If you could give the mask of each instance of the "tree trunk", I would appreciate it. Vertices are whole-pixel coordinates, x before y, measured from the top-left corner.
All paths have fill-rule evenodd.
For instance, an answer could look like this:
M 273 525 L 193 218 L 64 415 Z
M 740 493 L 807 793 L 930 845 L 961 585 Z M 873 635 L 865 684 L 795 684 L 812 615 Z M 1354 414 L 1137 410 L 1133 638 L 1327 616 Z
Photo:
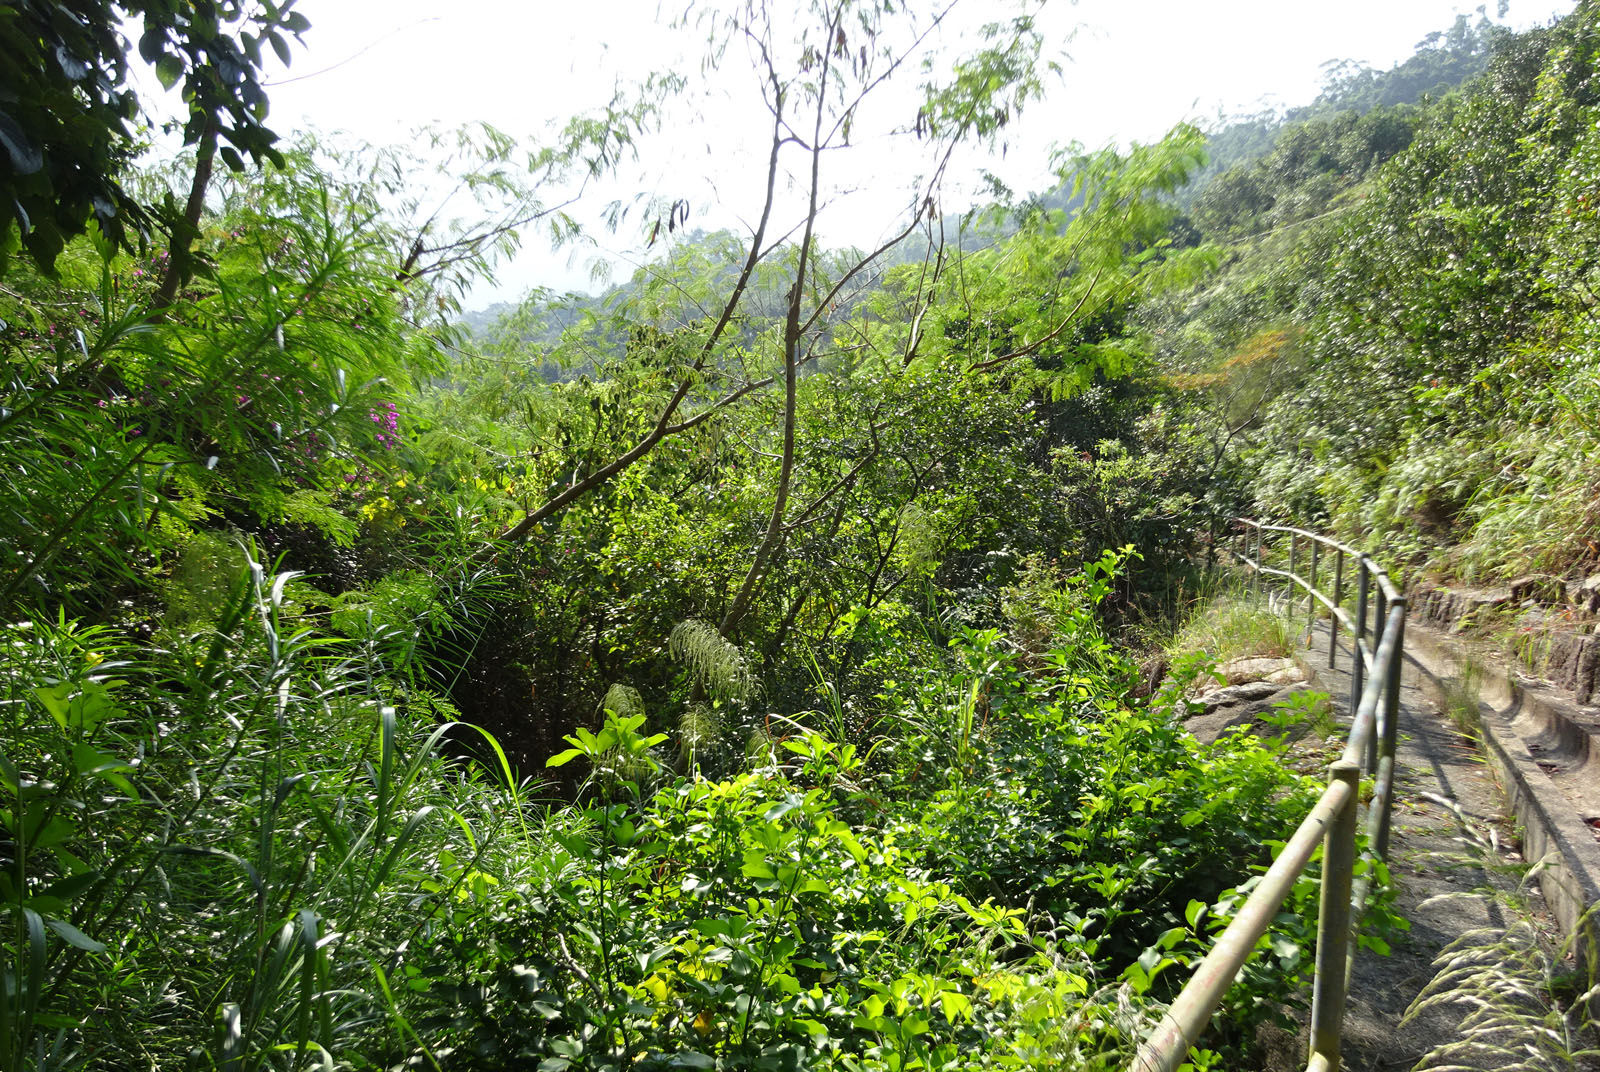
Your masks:
M 198 144 L 195 169 L 183 218 L 174 225 L 166 264 L 160 284 L 151 304 L 152 311 L 163 311 L 175 300 L 178 288 L 187 272 L 194 240 L 198 235 L 200 221 L 217 151 L 219 126 L 214 116 L 206 126 Z
M 796 331 L 792 338 L 787 326 L 784 350 L 785 378 L 784 443 L 776 494 L 768 525 L 738 593 L 719 626 L 719 633 L 726 639 L 745 615 L 768 566 L 771 557 L 782 540 L 794 466 L 798 357 L 799 296 L 803 276 L 795 281 L 788 324 Z M 806 256 L 803 251 L 800 258 L 802 271 L 806 265 Z

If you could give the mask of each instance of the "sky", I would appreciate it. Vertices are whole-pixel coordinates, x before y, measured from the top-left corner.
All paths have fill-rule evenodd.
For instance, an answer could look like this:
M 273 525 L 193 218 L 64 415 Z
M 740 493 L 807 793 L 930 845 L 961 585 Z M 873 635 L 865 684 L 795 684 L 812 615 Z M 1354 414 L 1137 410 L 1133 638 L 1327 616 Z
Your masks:
M 305 127 L 377 144 L 413 144 L 417 127 L 485 121 L 513 135 L 537 139 L 555 123 L 605 103 L 617 84 L 663 68 L 695 77 L 698 107 L 641 148 L 641 162 L 608 187 L 592 191 L 577 213 L 588 224 L 606 201 L 646 189 L 689 200 L 697 227 L 737 226 L 754 214 L 765 151 L 762 109 L 744 58 L 736 53 L 710 77 L 699 77 L 700 34 L 664 27 L 663 2 L 681 11 L 696 0 L 520 0 L 300 0 L 296 7 L 312 24 L 289 70 L 269 70 L 270 125 L 286 137 Z M 1051 144 L 1150 141 L 1180 121 L 1308 103 L 1318 91 L 1325 62 L 1351 59 L 1385 69 L 1409 56 L 1428 33 L 1448 28 L 1458 11 L 1476 16 L 1477 6 L 1438 0 L 1086 0 L 1073 4 L 1051 0 L 1040 17 L 1052 54 L 1063 61 L 1063 75 L 1007 135 L 1004 159 L 963 158 L 955 165 L 943 209 L 960 210 L 979 168 L 992 167 L 1019 191 L 1044 187 Z M 895 226 L 911 177 L 927 168 L 904 139 L 866 137 L 852 160 L 835 166 L 837 199 L 822 223 L 826 239 L 864 246 Z M 477 287 L 467 305 L 513 299 L 532 286 L 593 290 L 590 267 L 596 256 L 624 271 L 641 254 L 634 231 L 596 232 L 599 245 L 553 253 L 534 236 L 494 284 Z M 964 0 L 935 44 L 954 51 L 969 41 L 975 24 L 1001 9 L 993 0 Z M 1513 0 L 1501 21 L 1521 29 L 1570 11 L 1571 1 Z

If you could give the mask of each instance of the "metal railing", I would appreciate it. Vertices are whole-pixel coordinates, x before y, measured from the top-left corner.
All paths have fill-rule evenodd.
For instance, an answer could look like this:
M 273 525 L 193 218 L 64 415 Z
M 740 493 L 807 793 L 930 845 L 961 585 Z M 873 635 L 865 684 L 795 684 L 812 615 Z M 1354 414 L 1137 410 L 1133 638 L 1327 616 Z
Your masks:
M 1371 556 L 1304 529 L 1238 518 L 1234 527 L 1237 546 L 1222 548 L 1251 572 L 1251 595 L 1260 603 L 1263 584 L 1284 580 L 1290 605 L 1297 608 L 1303 590 L 1309 629 L 1314 628 L 1320 607 L 1330 617 L 1329 667 L 1336 666 L 1339 628 L 1351 636 L 1353 652 L 1351 706 L 1355 713 L 1343 755 L 1329 767 L 1329 785 L 1136 1054 L 1134 1072 L 1173 1072 L 1184 1060 L 1310 860 L 1319 841 L 1323 844 L 1321 893 L 1307 1072 L 1339 1072 L 1342 1026 L 1358 925 L 1370 891 L 1372 867 L 1355 881 L 1360 777 L 1373 775 L 1373 789 L 1367 808 L 1367 853 L 1380 859 L 1387 856 L 1406 610 L 1406 598 Z M 1318 571 L 1326 554 L 1333 557 L 1332 593 L 1318 587 Z M 1347 607 L 1346 560 L 1356 568 L 1353 614 Z M 1267 553 L 1280 552 L 1287 537 L 1287 568 L 1267 566 Z M 1309 560 L 1309 579 L 1297 570 L 1303 549 Z

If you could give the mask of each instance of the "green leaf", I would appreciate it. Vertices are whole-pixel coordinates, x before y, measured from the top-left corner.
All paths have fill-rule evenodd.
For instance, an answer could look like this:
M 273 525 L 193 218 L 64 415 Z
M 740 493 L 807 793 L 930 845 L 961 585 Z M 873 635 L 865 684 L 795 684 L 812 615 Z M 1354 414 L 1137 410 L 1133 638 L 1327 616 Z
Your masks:
M 101 752 L 84 742 L 79 742 L 72 747 L 73 768 L 79 776 L 100 778 L 111 783 L 128 795 L 134 795 L 133 785 L 121 774 L 136 769 L 130 764 Z
M 1188 930 L 1183 927 L 1173 927 L 1163 932 L 1154 943 L 1155 947 L 1164 950 L 1170 950 L 1188 935 Z
M 771 805 L 763 814 L 763 820 L 770 823 L 776 823 L 800 805 L 800 801 L 794 797 Z
M 99 871 L 86 871 L 79 874 L 72 875 L 55 882 L 43 891 L 43 895 L 57 898 L 69 903 L 100 879 Z
M 170 90 L 184 76 L 185 66 L 181 58 L 170 53 L 163 53 L 155 62 L 155 69 L 157 77 L 164 89 Z
M 865 863 L 868 853 L 852 832 L 846 830 L 833 833 L 834 839 L 844 846 L 857 864 Z
M 73 690 L 70 684 L 34 688 L 33 693 L 35 697 L 64 731 L 68 725 L 69 699 Z
M 954 1023 L 960 1016 L 971 1020 L 973 1013 L 973 1006 L 971 1000 L 963 993 L 953 990 L 947 990 L 939 992 L 938 1001 L 948 1023 Z
M 290 66 L 292 57 L 287 43 L 278 33 L 268 30 L 265 36 L 281 63 L 286 67 Z
M 33 694 L 62 730 L 77 729 L 91 734 L 105 719 L 121 715 L 121 709 L 112 698 L 109 690 L 104 683 L 91 681 L 76 689 L 71 683 L 35 688 Z
M 78 832 L 77 823 L 67 816 L 57 815 L 33 835 L 30 841 L 32 849 L 36 850 L 53 847 L 74 837 Z
M 93 953 L 103 952 L 107 946 L 90 938 L 73 925 L 65 921 L 56 919 L 45 920 L 47 926 L 70 944 L 79 949 Z

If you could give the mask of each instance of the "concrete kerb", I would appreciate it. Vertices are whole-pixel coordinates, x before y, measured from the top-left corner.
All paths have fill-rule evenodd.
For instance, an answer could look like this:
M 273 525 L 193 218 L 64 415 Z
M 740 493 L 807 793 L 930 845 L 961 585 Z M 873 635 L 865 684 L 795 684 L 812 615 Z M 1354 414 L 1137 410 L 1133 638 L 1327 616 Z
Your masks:
M 1523 857 L 1538 867 L 1537 881 L 1563 933 L 1569 937 L 1589 985 L 1596 981 L 1600 941 L 1595 909 L 1600 903 L 1600 843 L 1587 819 L 1600 816 L 1600 810 L 1589 810 L 1556 785 L 1534 754 L 1560 755 L 1580 768 L 1590 762 L 1589 738 L 1563 710 L 1571 705 L 1540 689 L 1520 683 L 1498 666 L 1481 666 L 1480 709 L 1481 738 L 1484 755 L 1507 797 L 1524 838 Z M 1437 700 L 1442 699 L 1448 681 L 1463 674 L 1471 655 L 1466 645 L 1432 628 L 1414 623 L 1407 628 L 1406 673 Z M 1535 734 L 1555 747 L 1530 748 L 1525 734 Z M 1600 1015 L 1599 997 L 1590 1001 L 1592 1015 Z

